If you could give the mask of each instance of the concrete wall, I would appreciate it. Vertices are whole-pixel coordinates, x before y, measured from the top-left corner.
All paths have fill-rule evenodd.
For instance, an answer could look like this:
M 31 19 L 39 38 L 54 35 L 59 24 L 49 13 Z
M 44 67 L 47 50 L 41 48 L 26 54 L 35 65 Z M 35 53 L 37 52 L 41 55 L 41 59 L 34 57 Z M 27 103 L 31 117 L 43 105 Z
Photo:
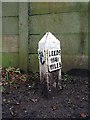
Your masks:
M 44 34 L 48 31 L 52 32 L 61 42 L 62 54 L 63 72 L 69 70 L 73 68 L 88 68 L 88 3 L 71 3 L 67 2 L 69 3 L 30 3 L 29 22 L 29 36 L 30 34 L 29 43 L 29 64 L 30 70 L 34 71 L 38 71 L 38 64 L 37 49 L 38 41 L 42 38 Z
M 15 66 L 25 70 L 29 68 L 29 70 L 35 72 L 39 70 L 37 49 L 39 40 L 43 37 L 44 34 L 48 31 L 52 32 L 61 42 L 62 54 L 63 71 L 65 71 L 69 70 L 73 68 L 88 68 L 88 3 L 74 3 L 76 2 L 70 3 L 62 3 L 64 2 L 58 3 L 39 3 L 41 2 L 33 3 L 13 3 L 10 2 L 6 3 L 2 3 L 2 14 L 3 16 L 2 21 L 3 43 L 3 51 L 2 49 L 3 55 L 3 66 Z M 29 63 L 28 65 L 28 61 L 29 59 Z
M 28 3 L 16 2 L 5 2 L 7 3 L 2 3 L 2 33 L 3 34 L 2 39 L 2 48 L 3 46 L 2 53 L 2 61 L 3 61 L 2 63 L 4 67 L 12 66 L 17 67 L 19 67 L 27 72 L 28 66 Z
M 18 67 L 19 63 L 18 64 L 19 56 L 19 43 L 18 45 L 19 39 L 19 14 L 18 3 L 13 3 L 7 2 L 9 3 L 2 3 L 2 62 L 3 66 L 7 67 L 8 66 L 13 66 Z

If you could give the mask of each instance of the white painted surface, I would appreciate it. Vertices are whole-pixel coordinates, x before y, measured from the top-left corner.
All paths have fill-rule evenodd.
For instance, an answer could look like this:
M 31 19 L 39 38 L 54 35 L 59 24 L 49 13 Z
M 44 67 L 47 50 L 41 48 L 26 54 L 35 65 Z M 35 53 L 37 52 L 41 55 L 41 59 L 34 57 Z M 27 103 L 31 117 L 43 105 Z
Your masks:
M 59 49 L 51 49 L 49 50 L 48 51 L 48 63 L 49 71 L 51 72 L 57 70 L 61 68 L 61 50 Z
M 49 80 L 51 80 L 50 77 L 52 73 L 52 71 L 57 71 L 58 69 L 58 75 L 56 73 L 56 78 L 58 77 L 58 85 L 60 84 L 61 76 L 61 53 L 60 42 L 52 33 L 48 32 L 47 32 L 39 42 L 38 45 L 38 49 L 39 61 L 40 75 L 40 79 L 41 81 L 44 80 L 42 81 L 46 80 L 47 86 L 49 91 L 50 91 L 50 87 L 49 85 L 51 81 Z M 54 86 L 56 86 L 56 83 L 54 82 L 55 83 Z
M 47 53 L 48 57 L 47 55 L 48 59 L 47 57 L 48 60 L 47 61 L 48 67 L 50 72 L 57 70 L 61 68 L 61 53 L 60 42 L 52 33 L 48 32 L 47 32 L 39 42 L 38 49 L 39 47 L 38 51 L 39 55 L 39 61 L 40 59 L 40 54 L 43 54 L 42 59 L 42 63 L 40 60 L 40 65 L 44 65 L 42 64 L 45 60 L 46 62 L 46 51 Z

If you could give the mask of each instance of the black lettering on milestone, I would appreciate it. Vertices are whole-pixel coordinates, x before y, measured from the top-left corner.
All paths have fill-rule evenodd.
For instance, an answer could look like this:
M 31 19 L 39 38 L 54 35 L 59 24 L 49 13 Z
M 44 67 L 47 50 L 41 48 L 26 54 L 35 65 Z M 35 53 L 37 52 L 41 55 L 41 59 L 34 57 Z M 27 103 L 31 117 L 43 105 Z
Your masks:
M 49 50 L 49 52 L 49 58 L 51 55 Z
M 57 64 L 57 69 L 58 67 L 58 62 Z
M 51 63 L 53 63 L 53 58 L 51 58 Z
M 55 63 L 54 65 L 56 70 L 56 68 L 57 68 Z
M 55 59 L 56 63 L 58 60 L 58 58 L 56 56 Z
M 54 57 L 55 55 L 55 50 L 54 52 Z
M 53 70 L 54 68 L 54 63 L 53 65 Z
M 51 55 L 53 56 L 53 51 L 51 51 Z
M 53 58 L 50 59 L 52 64 L 53 61 Z
M 55 56 L 53 59 L 53 62 L 55 62 Z
M 59 61 L 59 67 L 61 67 L 61 63 Z
M 58 54 L 58 49 L 57 51 L 57 56 Z
M 53 62 L 55 62 L 55 58 L 53 56 Z

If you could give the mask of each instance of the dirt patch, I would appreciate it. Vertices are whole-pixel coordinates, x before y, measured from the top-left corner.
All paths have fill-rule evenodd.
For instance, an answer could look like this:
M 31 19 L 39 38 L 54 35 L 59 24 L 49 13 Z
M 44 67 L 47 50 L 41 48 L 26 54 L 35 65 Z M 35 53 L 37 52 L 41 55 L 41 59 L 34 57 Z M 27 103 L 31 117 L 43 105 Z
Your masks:
M 49 98 L 45 98 L 41 93 L 40 87 L 39 86 L 39 82 L 37 83 L 32 87 L 30 80 L 28 80 L 23 83 L 17 84 L 14 86 L 5 86 L 5 91 L 3 92 L 2 99 L 2 115 L 3 119 L 6 118 L 87 118 L 89 117 L 88 108 L 88 84 L 89 76 L 85 73 L 88 73 L 85 71 L 83 72 L 79 70 L 76 71 L 72 72 L 69 71 L 67 76 L 63 73 L 63 79 L 62 83 L 63 85 L 63 89 L 60 91 L 55 91 L 54 89 L 53 93 L 51 93 Z M 38 79 L 35 80 L 38 81 Z M 78 73 L 79 71 L 79 75 Z M 84 73 L 84 77 L 83 75 Z

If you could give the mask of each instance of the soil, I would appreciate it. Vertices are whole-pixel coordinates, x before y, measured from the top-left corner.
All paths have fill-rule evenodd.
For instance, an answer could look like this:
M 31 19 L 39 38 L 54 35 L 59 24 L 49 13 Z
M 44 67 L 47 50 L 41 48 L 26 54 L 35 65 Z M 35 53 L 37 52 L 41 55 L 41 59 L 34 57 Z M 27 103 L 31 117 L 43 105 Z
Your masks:
M 58 90 L 54 90 L 56 91 L 50 93 L 49 97 L 46 97 L 41 94 L 41 90 L 42 91 L 39 86 L 40 86 L 38 78 L 36 84 L 34 85 L 31 84 L 30 80 L 29 80 L 25 82 L 19 83 L 14 86 L 10 86 L 6 85 L 5 88 L 5 90 L 2 95 L 2 116 L 3 120 L 4 120 L 4 118 L 10 119 L 9 118 L 15 119 L 13 118 L 28 118 L 26 119 L 33 118 L 89 118 L 88 103 L 88 94 L 89 96 L 88 89 L 88 81 L 90 77 L 89 75 L 90 75 L 86 70 L 72 70 L 67 72 L 70 78 L 69 79 L 64 77 L 64 73 L 62 74 L 63 82 L 62 80 L 63 89 L 59 91 Z

